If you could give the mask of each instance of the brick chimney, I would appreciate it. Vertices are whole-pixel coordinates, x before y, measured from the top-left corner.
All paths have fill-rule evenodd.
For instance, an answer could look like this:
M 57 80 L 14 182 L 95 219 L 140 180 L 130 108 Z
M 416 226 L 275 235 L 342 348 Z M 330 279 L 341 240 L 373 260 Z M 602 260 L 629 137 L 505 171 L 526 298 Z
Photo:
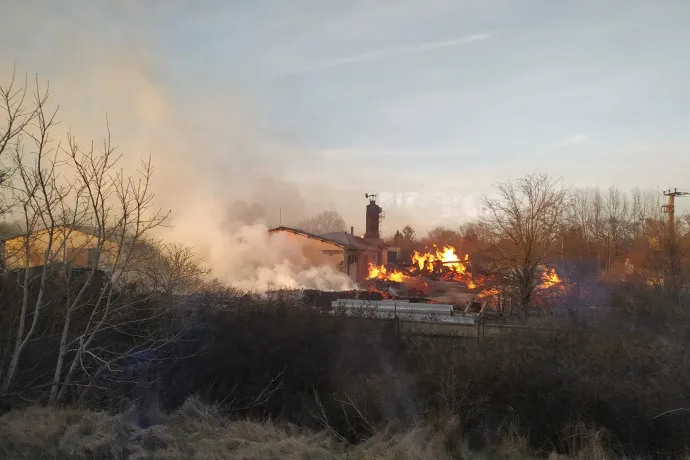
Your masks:
M 370 201 L 366 208 L 366 227 L 365 238 L 373 240 L 380 241 L 380 217 L 383 209 L 375 203 L 376 195 L 368 194 L 364 196 L 370 199 Z

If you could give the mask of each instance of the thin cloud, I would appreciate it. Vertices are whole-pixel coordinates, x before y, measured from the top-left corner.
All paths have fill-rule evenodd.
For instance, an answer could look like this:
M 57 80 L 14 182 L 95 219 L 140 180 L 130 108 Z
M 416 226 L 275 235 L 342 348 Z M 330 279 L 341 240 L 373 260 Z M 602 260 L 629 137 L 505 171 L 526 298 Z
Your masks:
M 447 157 L 474 156 L 481 155 L 481 153 L 472 148 L 452 147 L 441 147 L 439 148 L 431 148 L 422 150 L 418 149 L 375 149 L 335 148 L 317 151 L 315 155 L 328 159 L 342 159 L 363 158 L 379 158 L 392 156 L 401 157 L 418 157 L 422 158 L 441 157 Z
M 557 143 L 553 146 L 552 150 L 560 150 L 586 142 L 588 139 L 585 134 L 577 134 L 564 139 Z
M 403 46 L 385 48 L 361 54 L 349 56 L 334 60 L 320 63 L 315 65 L 292 70 L 285 72 L 284 75 L 292 75 L 309 73 L 337 67 L 369 61 L 373 61 L 385 58 L 411 54 L 464 45 L 476 42 L 484 41 L 492 37 L 496 33 L 492 32 L 488 32 L 463 37 L 459 37 L 444 41 L 426 42 Z

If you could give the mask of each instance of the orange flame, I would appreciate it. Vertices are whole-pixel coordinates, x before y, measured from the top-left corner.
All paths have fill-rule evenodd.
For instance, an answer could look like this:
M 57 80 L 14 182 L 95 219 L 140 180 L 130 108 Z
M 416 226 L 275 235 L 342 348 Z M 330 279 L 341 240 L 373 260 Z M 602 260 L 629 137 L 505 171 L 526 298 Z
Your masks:
M 462 261 L 456 253 L 454 247 L 450 246 L 446 246 L 441 250 L 435 247 L 435 253 L 430 253 L 432 252 L 422 254 L 415 250 L 412 256 L 412 262 L 419 267 L 419 270 L 425 270 L 433 271 L 436 263 L 439 262 L 445 266 L 457 272 L 464 273 L 466 272 L 466 266 L 462 262 L 469 262 L 469 255 L 466 254 Z
M 542 272 L 541 277 L 541 282 L 539 287 L 543 289 L 547 289 L 557 285 L 561 285 L 562 281 L 556 272 L 555 269 L 551 268 L 546 270 Z
M 369 264 L 368 268 L 369 272 L 368 273 L 367 280 L 371 279 L 375 279 L 386 280 L 397 282 L 402 282 L 406 278 L 405 274 L 397 270 L 393 270 L 392 272 L 388 273 L 385 266 L 377 266 L 373 264 Z
M 484 280 L 480 277 L 473 277 L 472 273 L 468 271 L 469 259 L 469 255 L 465 254 L 463 258 L 458 256 L 453 246 L 444 246 L 441 250 L 434 245 L 434 250 L 426 253 L 421 253 L 414 251 L 412 258 L 412 262 L 419 271 L 425 271 L 442 275 L 443 278 L 449 281 L 465 282 L 469 289 L 476 289 Z
M 494 287 L 483 290 L 478 295 L 479 298 L 482 298 L 494 296 L 500 294 L 500 291 L 496 288 Z

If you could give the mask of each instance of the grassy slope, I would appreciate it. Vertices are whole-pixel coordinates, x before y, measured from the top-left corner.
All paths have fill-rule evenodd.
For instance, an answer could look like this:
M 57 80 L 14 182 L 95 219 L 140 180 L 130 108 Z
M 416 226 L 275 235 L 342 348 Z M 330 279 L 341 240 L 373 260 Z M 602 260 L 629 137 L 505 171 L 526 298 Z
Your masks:
M 152 459 L 162 460 L 303 459 L 383 460 L 504 459 L 533 459 L 526 452 L 525 444 L 516 437 L 510 436 L 490 452 L 475 454 L 469 453 L 462 442 L 452 442 L 452 430 L 417 428 L 401 434 L 381 433 L 356 447 L 346 447 L 324 433 L 308 433 L 295 428 L 248 421 L 232 421 L 223 417 L 212 407 L 190 400 L 173 414 L 161 418 L 161 423 L 145 429 L 138 426 L 133 412 L 111 415 L 75 409 L 54 410 L 38 407 L 12 412 L 0 417 L 0 458 L 10 460 L 42 460 L 55 459 L 94 460 L 117 459 L 137 460 Z M 593 443 L 577 458 L 594 460 L 609 458 Z M 553 454 L 549 459 L 559 459 Z

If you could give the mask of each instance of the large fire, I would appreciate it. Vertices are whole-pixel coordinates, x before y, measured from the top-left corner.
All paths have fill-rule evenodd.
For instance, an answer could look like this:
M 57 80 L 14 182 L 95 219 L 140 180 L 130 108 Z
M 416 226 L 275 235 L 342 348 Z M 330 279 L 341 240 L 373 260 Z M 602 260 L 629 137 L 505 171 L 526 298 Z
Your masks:
M 477 272 L 476 267 L 472 267 L 469 255 L 459 256 L 453 246 L 445 246 L 441 248 L 434 246 L 430 251 L 424 252 L 414 251 L 411 259 L 412 265 L 404 270 L 386 268 L 385 266 L 369 265 L 367 280 L 384 280 L 402 283 L 415 282 L 421 280 L 431 280 L 448 281 L 462 283 L 481 300 L 502 294 L 496 284 L 500 275 L 483 275 Z M 537 288 L 546 292 L 556 292 L 550 289 L 556 287 L 560 290 L 564 289 L 563 282 L 554 268 L 545 268 L 539 276 Z M 421 291 L 426 291 L 426 285 Z
M 429 252 L 422 254 L 415 250 L 412 256 L 412 262 L 419 267 L 419 270 L 426 270 L 431 272 L 435 271 L 436 266 L 440 264 L 456 272 L 462 273 L 466 273 L 466 265 L 462 262 L 469 263 L 469 255 L 466 254 L 462 261 L 456 253 L 454 247 L 450 246 L 446 246 L 441 249 L 436 248 L 434 253 Z
M 465 254 L 463 258 L 457 255 L 456 250 L 453 246 L 444 246 L 441 250 L 435 246 L 433 252 L 420 253 L 416 250 L 412 256 L 412 261 L 416 270 L 425 274 L 432 275 L 436 275 L 447 281 L 464 282 L 469 289 L 475 289 L 484 282 L 483 278 L 477 275 L 473 275 L 468 269 L 470 265 L 470 259 L 468 254 Z
M 538 287 L 543 289 L 547 289 L 557 285 L 560 285 L 562 282 L 560 278 L 556 272 L 555 269 L 551 268 L 543 271 L 541 275 L 541 282 Z
M 407 275 L 397 270 L 395 270 L 388 272 L 385 266 L 377 266 L 373 264 L 369 264 L 368 269 L 368 273 L 367 280 L 377 279 L 382 280 L 387 280 L 397 282 L 403 282 Z
M 414 251 L 412 258 L 413 265 L 410 270 L 420 275 L 425 276 L 436 277 L 448 281 L 464 282 L 469 289 L 475 289 L 485 282 L 480 275 L 473 275 L 468 269 L 470 262 L 469 255 L 465 254 L 463 258 L 457 255 L 455 248 L 451 246 L 446 246 L 441 249 L 435 247 L 432 251 L 424 253 Z M 385 266 L 377 266 L 370 263 L 367 279 L 371 280 L 375 279 L 402 282 L 410 278 L 410 276 L 398 270 L 388 271 Z

